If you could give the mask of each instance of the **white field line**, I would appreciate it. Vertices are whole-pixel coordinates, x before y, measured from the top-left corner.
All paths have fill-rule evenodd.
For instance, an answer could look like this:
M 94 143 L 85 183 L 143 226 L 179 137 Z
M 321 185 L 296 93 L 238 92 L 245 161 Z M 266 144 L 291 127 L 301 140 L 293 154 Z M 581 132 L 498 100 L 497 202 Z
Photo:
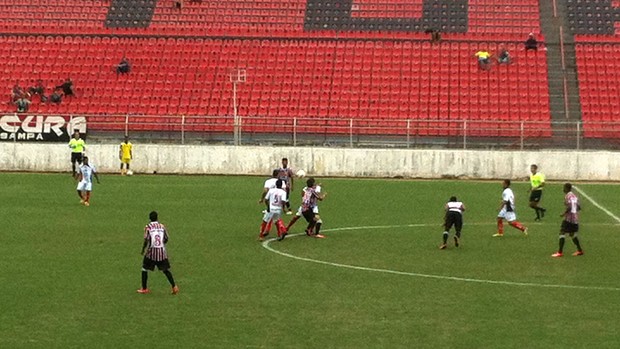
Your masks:
M 600 209 L 617 222 L 620 223 L 620 218 L 604 207 L 598 203 L 592 198 L 579 188 L 575 186 L 572 187 L 582 196 L 592 203 L 595 206 Z
M 467 278 L 454 276 L 418 273 L 376 268 L 365 267 L 331 262 L 296 256 L 291 254 L 279 251 L 271 247 L 269 244 L 277 239 L 273 238 L 262 242 L 262 246 L 269 251 L 292 259 L 326 265 L 336 267 L 363 271 L 376 272 L 399 275 L 444 280 L 466 282 L 487 284 L 546 288 L 569 289 L 591 290 L 612 291 L 620 291 L 620 288 L 615 287 L 593 286 L 564 285 L 562 284 L 548 284 L 494 280 Z M 406 225 L 367 226 L 353 227 L 348 227 L 328 229 L 324 229 L 325 232 L 331 231 L 333 232 L 351 230 L 378 229 L 383 228 L 414 227 L 419 227 L 436 226 L 432 224 L 410 224 Z M 291 234 L 286 238 L 305 236 L 305 233 Z

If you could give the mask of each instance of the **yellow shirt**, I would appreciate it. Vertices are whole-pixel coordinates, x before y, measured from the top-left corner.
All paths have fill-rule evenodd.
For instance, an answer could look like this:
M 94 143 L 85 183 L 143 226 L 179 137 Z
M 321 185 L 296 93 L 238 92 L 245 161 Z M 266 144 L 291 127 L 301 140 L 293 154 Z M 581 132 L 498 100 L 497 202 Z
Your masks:
M 85 144 L 84 140 L 80 139 L 82 138 L 76 140 L 75 138 L 72 138 L 69 143 L 69 147 L 70 147 L 73 153 L 82 153 L 84 152 Z
M 122 156 L 122 158 L 129 159 L 131 158 L 132 147 L 132 143 L 130 142 L 126 143 L 124 142 L 120 145 Z
M 478 51 L 475 55 L 476 57 L 484 59 L 488 59 L 490 57 L 490 53 L 486 51 Z
M 538 190 L 542 190 L 544 188 L 540 187 L 545 181 L 545 177 L 544 174 L 540 173 L 538 173 L 530 175 L 530 180 L 532 189 Z

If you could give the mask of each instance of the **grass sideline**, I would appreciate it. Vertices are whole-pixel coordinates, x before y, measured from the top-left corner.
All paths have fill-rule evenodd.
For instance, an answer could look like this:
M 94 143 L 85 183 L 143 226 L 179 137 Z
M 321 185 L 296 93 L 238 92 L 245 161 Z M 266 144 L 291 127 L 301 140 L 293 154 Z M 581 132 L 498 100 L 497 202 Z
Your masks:
M 3 188 L 0 206 L 3 221 L 0 239 L 3 245 L 4 267 L 0 275 L 3 303 L 0 315 L 0 347 L 56 348 L 77 347 L 342 348 L 496 348 L 556 348 L 575 347 L 612 348 L 619 347 L 620 292 L 590 289 L 544 288 L 473 283 L 346 269 L 287 258 L 264 249 L 256 239 L 262 208 L 257 202 L 264 178 L 211 176 L 102 176 L 102 185 L 95 184 L 91 207 L 81 207 L 70 175 L 0 173 Z M 308 259 L 415 273 L 518 282 L 620 288 L 617 267 L 620 226 L 614 220 L 582 197 L 582 240 L 586 256 L 555 259 L 548 257 L 556 248 L 562 202 L 561 183 L 549 183 L 542 201 L 549 211 L 541 224 L 533 222 L 533 211 L 527 208 L 527 183 L 513 183 L 519 219 L 531 228 L 527 238 L 508 227 L 504 238 L 491 238 L 501 192 L 501 181 L 427 181 L 332 179 L 320 179 L 329 197 L 320 205 L 328 239 L 297 237 L 269 245 L 279 251 Z M 163 274 L 150 274 L 151 295 L 138 295 L 142 230 L 154 208 L 170 231 L 169 251 L 174 274 L 182 293 L 172 297 Z M 467 206 L 462 248 L 440 251 L 442 207 L 450 195 L 457 195 Z M 619 185 L 579 184 L 580 188 L 611 212 L 620 213 Z M 415 224 L 426 226 L 327 231 L 336 228 Z M 291 231 L 297 234 L 304 229 L 301 220 Z M 567 241 L 566 252 L 572 252 L 572 243 Z M 293 205 L 300 203 L 297 195 L 293 195 Z

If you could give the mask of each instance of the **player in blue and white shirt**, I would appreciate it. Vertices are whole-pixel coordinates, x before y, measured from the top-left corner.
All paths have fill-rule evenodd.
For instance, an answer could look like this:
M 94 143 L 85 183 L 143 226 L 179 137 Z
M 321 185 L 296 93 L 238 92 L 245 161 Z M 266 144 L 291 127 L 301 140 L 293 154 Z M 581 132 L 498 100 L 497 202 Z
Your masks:
M 77 188 L 77 192 L 80 199 L 80 203 L 86 206 L 90 205 L 89 201 L 91 196 L 93 177 L 96 179 L 98 184 L 101 184 L 96 170 L 94 166 L 89 164 L 88 157 L 84 156 L 82 165 L 80 165 L 77 172 L 77 176 L 79 181 Z

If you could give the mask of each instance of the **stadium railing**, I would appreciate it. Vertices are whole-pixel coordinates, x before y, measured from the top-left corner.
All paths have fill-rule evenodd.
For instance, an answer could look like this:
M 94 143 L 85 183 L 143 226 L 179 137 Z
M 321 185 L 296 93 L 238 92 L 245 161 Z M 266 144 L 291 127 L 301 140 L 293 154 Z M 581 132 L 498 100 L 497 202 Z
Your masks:
M 557 148 L 562 149 L 600 149 L 611 150 L 620 148 L 620 122 L 551 122 L 547 121 L 471 120 L 384 119 L 376 118 L 365 119 L 302 117 L 290 118 L 241 116 L 236 119 L 232 116 L 170 116 L 166 117 L 138 115 L 80 115 L 86 122 L 88 138 L 104 143 L 112 139 L 116 140 L 127 134 L 134 139 L 142 139 L 148 142 L 168 142 L 178 144 L 189 144 L 206 143 L 248 145 L 257 144 L 266 145 L 368 147 L 420 148 L 429 147 L 456 149 L 509 149 L 516 150 Z M 28 131 L 23 129 L 25 115 L 19 114 L 12 121 L 1 124 L 23 133 Z M 73 115 L 61 115 L 68 121 L 73 119 Z M 0 131 L 7 133 L 6 128 Z M 20 140 L 15 137 L 9 139 Z

